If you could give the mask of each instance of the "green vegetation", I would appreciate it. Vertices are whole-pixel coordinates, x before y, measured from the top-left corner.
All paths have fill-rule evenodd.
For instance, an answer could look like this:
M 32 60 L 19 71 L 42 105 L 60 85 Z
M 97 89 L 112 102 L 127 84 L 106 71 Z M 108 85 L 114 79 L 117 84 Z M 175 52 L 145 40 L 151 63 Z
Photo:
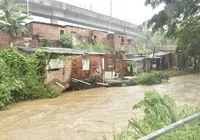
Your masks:
M 164 74 L 162 75 L 168 75 L 169 77 L 178 76 L 187 75 L 193 73 L 193 71 L 191 70 L 186 70 L 182 71 L 178 70 L 167 70 L 159 72 Z
M 53 40 L 49 37 L 46 38 L 41 40 L 39 46 L 44 47 L 53 47 Z
M 103 45 L 104 44 L 98 44 L 94 46 L 95 45 L 85 43 L 85 45 L 83 42 L 82 44 L 78 44 L 73 46 L 74 49 L 87 50 L 85 51 L 94 52 L 109 53 L 113 52 L 113 49 L 111 47 Z
M 189 0 L 146 0 L 145 5 L 150 6 L 153 8 L 155 8 L 161 5 L 165 8 L 158 13 L 157 13 L 149 20 L 147 22 L 148 27 L 152 28 L 153 32 L 155 32 L 161 30 L 166 31 L 166 35 L 169 36 L 174 36 L 176 31 L 183 22 L 189 19 L 192 19 L 199 16 L 199 1 L 197 0 L 193 1 Z
M 187 20 L 181 24 L 181 25 L 176 33 L 176 36 L 178 41 L 177 46 L 178 44 L 178 50 L 182 52 L 185 56 L 192 56 L 194 59 L 194 70 L 199 71 L 200 69 L 200 50 L 199 43 L 200 45 L 200 39 L 199 41 L 200 36 L 199 31 L 200 33 L 200 16 L 198 17 L 197 17 Z
M 194 70 L 196 71 L 200 71 L 200 54 L 199 56 L 200 50 L 199 43 L 200 43 L 199 39 L 200 35 L 199 34 L 200 28 L 199 23 L 200 25 L 199 6 L 199 1 L 197 0 L 192 1 L 186 0 L 146 0 L 145 4 L 148 5 L 152 6 L 153 8 L 157 7 L 162 4 L 164 5 L 164 9 L 159 12 L 159 13 L 154 15 L 147 23 L 148 27 L 153 29 L 153 33 L 154 33 L 161 30 L 166 33 L 167 36 L 174 37 L 177 39 L 178 50 L 182 52 L 183 53 L 185 57 L 190 57 L 189 56 L 194 58 L 195 62 Z
M 40 51 L 39 51 L 34 54 L 30 56 L 24 56 L 16 51 L 12 49 L 7 49 L 9 50 L 1 50 L 0 53 L 0 68 L 1 66 L 0 73 L 0 110 L 7 108 L 8 105 L 12 103 L 28 100 L 56 97 L 56 93 L 51 87 L 44 84 L 44 78 L 46 66 L 46 61 L 49 60 L 50 55 L 48 52 Z
M 135 77 L 137 78 L 133 78 L 132 81 L 137 84 L 139 85 L 140 84 L 152 85 L 162 83 L 162 80 L 167 80 L 169 79 L 169 75 L 166 74 L 161 72 L 156 72 L 152 73 L 142 73 L 137 76 Z
M 151 54 L 153 51 L 151 49 L 143 48 L 138 48 L 138 54 L 147 55 L 147 54 Z
M 159 30 L 157 31 L 156 31 L 153 35 L 151 31 L 147 29 L 146 25 L 143 25 L 141 29 L 141 33 L 142 37 L 137 37 L 136 39 L 136 43 L 138 47 L 140 50 L 141 51 L 144 49 L 147 49 L 148 50 L 155 46 L 170 45 L 176 45 L 176 43 L 175 39 L 171 38 L 165 36 L 164 32 L 163 32 Z M 146 54 L 146 52 L 142 53 L 144 54 Z M 139 52 L 140 55 L 141 53 L 142 52 Z
M 17 36 L 22 35 L 27 33 L 27 29 L 26 28 L 24 25 L 26 24 L 25 21 L 27 19 L 29 19 L 29 15 L 24 15 L 22 14 L 25 9 L 23 6 L 23 5 L 18 4 L 14 4 L 14 1 L 12 0 L 0 0 L 0 5 L 2 12 L 0 12 L 0 31 L 4 32 L 9 34 L 11 38 L 10 41 L 12 47 L 12 42 Z
M 145 92 L 145 96 L 144 99 L 135 105 L 134 104 L 133 110 L 138 109 L 140 109 L 144 111 L 144 116 L 139 119 L 140 118 L 133 118 L 129 120 L 129 125 L 127 129 L 123 131 L 119 134 L 114 135 L 114 140 L 136 140 L 155 131 L 165 127 L 169 125 L 187 117 L 200 111 L 199 108 L 193 108 L 185 105 L 182 107 L 177 107 L 175 103 L 172 99 L 165 95 L 166 96 L 161 96 L 154 90 L 149 91 Z M 188 140 L 198 140 L 200 137 L 200 129 L 199 120 L 197 120 L 189 123 L 159 138 L 157 139 L 160 140 L 183 140 L 181 139 Z
M 60 40 L 61 46 L 64 48 L 72 48 L 73 45 L 72 36 L 68 34 L 63 34 L 62 36 L 61 34 Z
M 139 85 L 140 84 L 145 85 L 143 84 L 147 85 L 151 85 L 158 84 L 162 83 L 163 80 L 167 80 L 171 77 L 176 76 L 186 75 L 191 73 L 191 71 L 179 71 L 168 70 L 164 71 L 153 71 L 150 73 L 142 73 L 138 75 L 134 78 L 132 80 L 134 83 Z

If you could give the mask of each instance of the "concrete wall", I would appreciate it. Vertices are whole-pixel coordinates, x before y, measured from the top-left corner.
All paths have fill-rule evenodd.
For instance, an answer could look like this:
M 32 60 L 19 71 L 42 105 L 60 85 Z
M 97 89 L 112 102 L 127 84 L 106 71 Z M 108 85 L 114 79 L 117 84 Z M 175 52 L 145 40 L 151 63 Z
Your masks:
M 77 24 L 94 28 L 105 30 L 109 30 L 109 26 L 110 17 L 93 11 L 88 10 L 75 6 L 65 3 L 53 0 L 29 0 L 30 8 L 30 12 L 34 15 L 51 19 L 51 22 L 55 24 L 59 21 L 58 20 Z M 115 18 L 112 17 L 112 25 L 111 27 L 112 31 L 119 33 L 123 33 L 127 34 L 130 38 L 135 38 L 133 37 L 141 36 L 139 30 L 138 32 L 137 27 L 135 24 Z M 26 4 L 26 1 L 22 0 L 14 0 L 18 3 L 22 3 Z

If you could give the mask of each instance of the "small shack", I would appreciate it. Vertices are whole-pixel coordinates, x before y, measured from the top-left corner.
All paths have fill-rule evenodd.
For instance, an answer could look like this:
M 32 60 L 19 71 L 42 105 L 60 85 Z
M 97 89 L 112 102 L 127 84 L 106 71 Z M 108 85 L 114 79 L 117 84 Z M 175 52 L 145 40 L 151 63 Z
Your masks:
M 105 60 L 104 65 L 105 65 L 104 68 L 104 78 L 107 79 L 119 78 L 124 76 L 126 72 L 127 65 L 125 61 L 123 61 L 123 55 L 121 54 L 105 54 L 104 57 Z
M 89 52 L 83 50 L 79 50 L 66 48 L 61 48 L 41 47 L 34 48 L 30 47 L 18 47 L 18 50 L 29 54 L 36 52 L 38 50 L 42 50 L 47 51 L 51 53 L 51 58 L 49 64 L 47 65 L 47 69 L 45 77 L 45 83 L 48 84 L 52 84 L 56 83 L 62 85 L 63 85 L 64 88 L 68 88 L 70 85 L 71 78 L 77 78 L 77 80 L 83 80 L 88 79 L 94 77 L 98 77 L 99 79 L 103 79 L 102 76 L 102 70 L 104 67 L 104 55 L 103 53 Z
M 148 56 L 148 58 L 152 59 L 152 69 L 161 70 L 171 69 L 172 68 L 171 59 L 171 53 L 169 52 L 156 52 L 158 53 L 154 53 Z
M 133 58 L 125 58 L 124 61 L 126 61 L 128 66 L 128 74 L 129 72 L 131 76 L 133 73 L 147 72 L 150 72 L 151 70 L 151 59 L 149 57 L 145 56 L 136 56 Z
M 90 82 L 94 81 L 99 82 L 103 82 L 103 78 L 104 62 L 104 53 L 90 52 L 88 52 L 83 55 L 79 57 L 74 58 L 72 61 L 72 70 L 71 77 L 74 78 L 87 81 Z

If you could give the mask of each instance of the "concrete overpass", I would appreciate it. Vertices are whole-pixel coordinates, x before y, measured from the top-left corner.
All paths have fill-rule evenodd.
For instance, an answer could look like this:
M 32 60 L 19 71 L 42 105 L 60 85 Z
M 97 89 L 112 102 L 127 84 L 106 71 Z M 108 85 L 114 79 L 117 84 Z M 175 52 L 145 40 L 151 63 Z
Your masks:
M 140 36 L 140 32 L 137 30 L 137 26 L 134 24 L 115 18 L 111 18 L 108 16 L 101 14 L 85 9 L 75 6 L 61 2 L 54 0 L 29 0 L 29 9 L 32 15 L 43 17 L 51 19 L 51 23 L 57 24 L 58 20 L 76 24 L 86 26 L 93 28 L 96 28 L 109 31 L 109 26 L 110 18 L 111 20 L 111 30 L 112 32 L 116 32 L 121 34 L 125 34 L 127 35 L 129 39 L 134 39 L 139 36 Z M 28 0 L 15 0 L 17 4 L 18 3 L 26 4 Z

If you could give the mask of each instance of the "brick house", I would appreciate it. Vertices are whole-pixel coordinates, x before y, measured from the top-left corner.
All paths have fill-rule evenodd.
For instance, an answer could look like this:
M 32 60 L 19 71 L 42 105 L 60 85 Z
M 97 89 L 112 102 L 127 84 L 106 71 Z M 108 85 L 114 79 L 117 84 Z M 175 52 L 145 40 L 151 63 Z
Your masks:
M 71 57 L 74 56 L 81 56 L 86 52 L 79 50 L 70 49 L 64 48 L 57 48 L 39 47 L 18 47 L 18 50 L 25 53 L 30 54 L 34 53 L 35 52 L 39 49 L 47 51 L 51 53 L 52 54 L 51 57 L 49 64 L 47 66 L 47 70 L 45 76 L 44 74 L 45 79 L 45 81 L 44 79 L 45 84 L 53 84 L 57 82 L 61 84 L 66 88 L 70 87 L 69 86 L 70 81 L 72 73 L 72 63 L 73 59 L 70 59 L 69 56 Z M 58 57 L 63 56 L 63 58 L 66 58 L 66 60 L 62 60 Z
M 105 71 L 110 71 L 115 72 L 120 74 L 120 77 L 123 77 L 125 75 L 126 71 L 127 65 L 126 61 L 123 60 L 123 55 L 119 54 L 105 54 L 104 58 L 105 60 L 105 64 L 104 68 L 105 66 Z
M 82 80 L 89 80 L 89 81 L 93 79 L 94 80 L 98 80 L 96 81 L 101 82 L 103 81 L 103 77 L 104 61 L 104 54 L 98 53 L 94 54 L 90 54 L 84 55 L 80 57 L 76 58 L 72 60 L 72 70 L 71 77 L 74 78 Z
M 50 62 L 47 68 L 48 70 L 46 71 L 45 78 L 45 83 L 48 84 L 53 84 L 57 82 L 60 83 L 65 86 L 65 88 L 69 87 L 70 80 L 71 78 L 75 78 L 81 80 L 96 80 L 99 82 L 103 82 L 104 76 L 104 72 L 109 71 L 111 72 L 115 70 L 116 72 L 120 73 L 120 77 L 124 75 L 126 71 L 126 64 L 124 60 L 123 62 L 123 55 L 117 54 L 108 54 L 93 52 L 87 52 L 82 50 L 78 50 L 65 48 L 59 48 L 39 47 L 18 47 L 18 50 L 29 54 L 33 53 L 39 49 L 40 49 L 48 51 L 52 54 Z M 66 60 L 62 61 L 59 56 L 63 56 L 67 58 Z M 109 65 L 112 65 L 112 68 L 110 69 Z
M 40 40 L 47 38 L 51 38 L 54 41 L 57 47 L 58 46 L 55 42 L 59 42 L 60 36 L 65 33 L 71 34 L 74 42 L 84 42 L 89 43 L 102 44 L 108 46 L 113 47 L 114 50 L 119 50 L 131 52 L 136 52 L 136 48 L 128 39 L 126 35 L 122 35 L 117 33 L 110 33 L 109 35 L 107 31 L 86 28 L 82 28 L 68 25 L 64 26 L 53 24 L 44 23 L 38 22 L 32 22 L 27 24 L 28 33 L 28 37 L 32 39 L 29 40 L 29 46 L 30 46 L 34 47 L 39 45 Z M 0 33 L 0 47 L 3 46 L 8 46 L 9 44 L 9 36 L 4 33 Z M 25 40 L 24 37 L 19 37 L 14 40 L 14 46 L 20 46 L 24 45 Z

